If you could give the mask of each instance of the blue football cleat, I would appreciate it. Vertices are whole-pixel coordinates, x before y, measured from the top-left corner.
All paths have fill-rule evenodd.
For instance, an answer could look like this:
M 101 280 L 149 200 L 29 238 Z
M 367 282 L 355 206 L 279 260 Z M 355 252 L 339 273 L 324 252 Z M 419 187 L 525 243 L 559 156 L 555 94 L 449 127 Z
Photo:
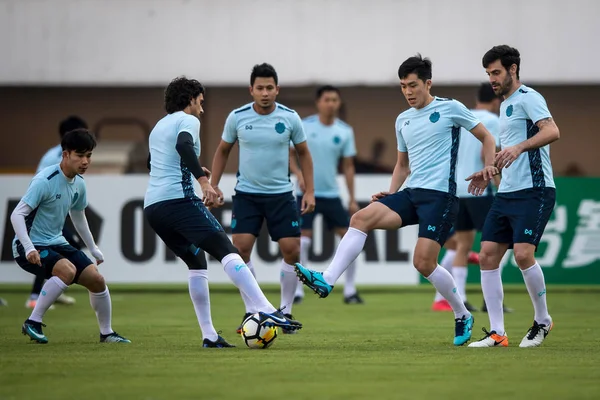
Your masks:
M 100 342 L 103 343 L 131 343 L 131 340 L 128 339 L 122 336 L 115 332 L 112 332 L 112 333 L 105 335 L 100 334 Z
M 36 343 L 44 344 L 48 343 L 48 339 L 44 334 L 42 330 L 42 326 L 47 326 L 42 323 L 27 319 L 22 326 L 22 331 L 23 335 L 29 336 L 31 340 L 38 342 Z
M 333 289 L 333 286 L 328 284 L 324 279 L 322 272 L 315 271 L 304 268 L 300 263 L 295 263 L 295 270 L 297 275 L 301 282 L 307 286 L 322 298 L 327 297 Z
M 219 335 L 216 341 L 212 341 L 206 338 L 203 341 L 203 348 L 232 348 L 236 347 L 236 346 L 229 343 L 221 336 Z
M 454 346 L 461 346 L 468 342 L 471 338 L 472 334 L 472 330 L 474 323 L 474 318 L 471 314 L 467 319 L 465 315 L 464 317 L 455 319 L 455 331 Z

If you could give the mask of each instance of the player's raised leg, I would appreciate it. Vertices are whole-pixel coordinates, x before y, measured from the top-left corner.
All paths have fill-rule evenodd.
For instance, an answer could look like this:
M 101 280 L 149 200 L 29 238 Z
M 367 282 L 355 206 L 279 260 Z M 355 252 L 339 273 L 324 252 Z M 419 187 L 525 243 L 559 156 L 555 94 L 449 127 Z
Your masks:
M 327 269 L 323 272 L 311 271 L 300 264 L 296 264 L 296 272 L 301 281 L 321 297 L 327 297 L 332 290 L 336 282 L 344 272 L 355 260 L 363 249 L 367 236 L 368 232 L 375 229 L 399 229 L 402 225 L 402 220 L 398 214 L 383 204 L 375 201 L 365 208 L 359 211 L 352 216 L 350 223 L 350 227 L 340 242 L 333 259 Z

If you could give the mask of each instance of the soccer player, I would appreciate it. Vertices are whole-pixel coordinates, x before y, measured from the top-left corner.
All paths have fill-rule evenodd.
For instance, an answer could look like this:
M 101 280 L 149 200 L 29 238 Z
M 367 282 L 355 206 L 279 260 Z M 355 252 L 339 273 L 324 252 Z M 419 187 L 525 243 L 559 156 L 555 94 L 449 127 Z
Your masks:
M 463 128 L 461 132 L 456 174 L 457 180 L 457 195 L 459 199 L 459 209 L 454 228 L 455 232 L 452 238 L 455 243 L 455 250 L 448 250 L 441 264 L 444 268 L 449 267 L 457 286 L 458 291 L 467 309 L 472 312 L 478 310 L 467 301 L 466 285 L 468 270 L 467 266 L 469 253 L 473 245 L 476 232 L 482 230 L 484 221 L 493 201 L 493 193 L 490 185 L 483 196 L 475 196 L 468 193 L 468 181 L 464 180 L 474 172 L 484 168 L 481 143 Z M 499 147 L 499 123 L 498 112 L 500 105 L 500 98 L 496 96 L 490 84 L 485 82 L 479 87 L 475 109 L 470 111 L 475 115 L 495 138 L 497 147 Z M 437 311 L 452 310 L 449 304 L 437 291 L 432 309 Z M 495 179 L 496 186 L 500 183 L 497 175 Z
M 36 174 L 47 167 L 60 164 L 62 160 L 62 148 L 60 143 L 53 147 L 46 152 L 41 159 L 36 170 Z M 61 140 L 67 132 L 77 129 L 88 129 L 88 125 L 84 120 L 77 116 L 70 116 L 59 123 L 59 133 Z M 34 308 L 45 280 L 42 275 L 36 275 L 30 295 L 25 304 L 26 308 Z M 70 245 L 79 250 L 80 247 L 72 232 L 63 227 L 63 237 L 68 241 Z M 76 301 L 75 298 L 68 296 L 63 293 L 56 301 L 57 304 L 73 305 Z
M 355 176 L 354 159 L 356 152 L 353 128 L 337 117 L 341 104 L 341 98 L 339 89 L 333 86 L 328 85 L 317 88 L 316 97 L 316 105 L 318 113 L 303 120 L 303 124 L 307 139 L 307 143 L 313 160 L 314 170 L 319 172 L 314 176 L 315 196 L 316 204 L 314 213 L 305 214 L 301 219 L 301 244 L 300 261 L 303 265 L 307 264 L 312 238 L 314 217 L 320 213 L 329 229 L 334 229 L 336 234 L 341 237 L 346 233 L 349 225 L 349 216 L 355 213 L 359 208 L 354 196 L 355 192 L 354 180 Z M 353 262 L 345 272 L 344 299 L 345 304 L 359 304 L 364 302 L 356 290 L 355 281 L 355 263 Z M 291 170 L 298 176 L 298 185 L 296 193 L 299 209 L 301 206 L 305 183 L 297 162 L 295 151 L 291 148 L 290 163 Z M 342 162 L 342 166 L 349 195 L 348 212 L 344 209 L 336 179 L 340 158 Z M 301 301 L 304 295 L 302 284 L 298 284 L 295 296 L 295 302 Z
M 95 259 L 98 265 L 104 261 L 103 255 L 96 245 L 85 216 L 85 210 L 87 206 L 86 185 L 81 175 L 85 173 L 90 164 L 92 152 L 96 145 L 95 137 L 86 129 L 76 129 L 68 133 L 62 138 L 61 145 L 63 150 L 61 163 L 44 169 L 33 178 L 27 191 L 11 215 L 11 222 L 17 235 L 13 243 L 13 254 L 17 263 L 22 269 L 35 275 L 42 275 L 48 281 L 43 285 L 41 293 L 31 314 L 22 327 L 22 333 L 38 343 L 47 343 L 48 339 L 42 330 L 44 314 L 69 285 L 77 283 L 89 289 L 90 303 L 96 314 L 100 330 L 100 342 L 115 342 L 130 343 L 130 341 L 113 331 L 111 325 L 111 297 L 103 277 L 94 264 L 83 252 L 72 247 L 62 235 L 62 230 L 68 213 L 78 233 Z
M 297 274 L 304 283 L 322 297 L 328 296 L 337 280 L 350 263 L 354 261 L 363 249 L 369 231 L 376 229 L 391 230 L 414 224 L 419 224 L 419 236 L 413 256 L 414 267 L 451 303 L 455 316 L 455 332 L 454 345 L 462 345 L 470 339 L 474 319 L 463 303 L 451 274 L 437 263 L 438 255 L 447 238 L 458 211 L 458 199 L 456 195 L 456 160 L 459 146 L 461 126 L 470 131 L 482 142 L 486 166 L 480 174 L 490 180 L 497 170 L 493 165 L 495 144 L 493 137 L 487 130 L 463 104 L 455 100 L 435 97 L 430 94 L 432 71 L 431 61 L 418 54 L 402 63 L 398 71 L 402 91 L 411 108 L 399 115 L 395 125 L 398 144 L 397 160 L 388 191 L 383 191 L 373 195 L 371 204 L 353 215 L 348 232 L 342 239 L 333 260 L 325 272 L 311 271 L 296 263 Z M 410 177 L 405 189 L 398 191 L 402 186 L 410 172 Z
M 189 291 L 203 336 L 203 347 L 215 348 L 234 347 L 216 332 L 211 320 L 207 264 L 204 251 L 222 263 L 226 273 L 243 294 L 252 301 L 261 316 L 263 323 L 293 329 L 301 329 L 301 324 L 285 317 L 270 304 L 253 276 L 218 222 L 207 208 L 218 203 L 218 195 L 209 183 L 210 172 L 201 166 L 198 159 L 201 151 L 200 138 L 200 117 L 203 113 L 204 87 L 196 80 L 179 77 L 170 82 L 165 92 L 165 107 L 167 115 L 158 122 L 151 132 L 149 139 L 149 157 L 150 177 L 144 201 L 144 213 L 151 227 L 172 251 L 185 262 L 189 270 Z M 201 187 L 203 199 L 198 198 L 194 190 L 193 179 L 197 180 Z
M 515 260 L 521 271 L 534 308 L 534 322 L 520 343 L 520 347 L 535 347 L 541 345 L 554 325 L 546 304 L 546 290 L 543 272 L 535 257 L 535 252 L 555 204 L 555 187 L 549 153 L 549 144 L 559 139 L 560 134 L 542 95 L 520 82 L 520 54 L 518 50 L 506 45 L 492 47 L 483 57 L 482 62 L 495 93 L 504 97 L 500 110 L 500 142 L 503 149 L 496 154 L 496 164 L 502 171 L 501 183 L 483 227 L 480 257 L 482 289 L 490 320 L 490 332 L 484 329 L 485 337 L 479 341 L 471 343 L 469 347 L 498 347 L 509 346 L 504 324 L 503 305 L 503 289 L 499 265 L 508 248 L 513 247 Z M 480 193 L 487 181 L 477 172 L 470 177 L 469 192 Z
M 237 141 L 239 145 L 239 163 L 238 178 L 233 199 L 232 222 L 233 243 L 246 263 L 253 270 L 250 260 L 251 251 L 265 219 L 272 242 L 278 242 L 283 258 L 280 275 L 281 291 L 281 309 L 285 309 L 286 316 L 291 319 L 292 307 L 297 281 L 293 265 L 300 260 L 300 218 L 293 193 L 293 186 L 290 180 L 289 161 L 289 145 L 291 140 L 298 155 L 304 179 L 305 191 L 301 204 L 301 215 L 314 211 L 313 166 L 301 120 L 296 112 L 276 102 L 279 91 L 277 72 L 270 64 L 264 63 L 253 67 L 250 79 L 250 93 L 254 101 L 231 112 L 226 121 L 222 138 L 214 156 L 212 184 L 219 197 L 219 201 L 223 202 L 223 194 L 218 186 L 231 150 Z M 246 309 L 245 318 L 256 310 L 249 298 L 242 293 Z M 294 333 L 295 330 L 282 329 L 284 333 Z

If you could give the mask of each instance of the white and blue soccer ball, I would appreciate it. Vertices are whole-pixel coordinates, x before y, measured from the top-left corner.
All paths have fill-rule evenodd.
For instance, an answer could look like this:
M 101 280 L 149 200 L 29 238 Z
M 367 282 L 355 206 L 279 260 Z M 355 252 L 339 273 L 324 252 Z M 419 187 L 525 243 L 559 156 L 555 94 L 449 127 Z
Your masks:
M 277 328 L 274 326 L 266 326 L 260 324 L 261 316 L 257 313 L 250 316 L 243 322 L 241 335 L 245 343 L 249 348 L 262 349 L 266 349 L 272 345 L 277 337 Z

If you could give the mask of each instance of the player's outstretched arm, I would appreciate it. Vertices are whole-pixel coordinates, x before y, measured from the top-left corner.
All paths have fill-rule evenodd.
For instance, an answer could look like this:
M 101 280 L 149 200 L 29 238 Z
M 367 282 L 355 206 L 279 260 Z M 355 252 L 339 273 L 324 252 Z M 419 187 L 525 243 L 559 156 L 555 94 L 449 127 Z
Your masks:
M 540 148 L 554 142 L 560 138 L 560 132 L 552 117 L 548 117 L 537 121 L 536 125 L 539 129 L 538 133 L 534 135 L 530 138 L 514 146 L 508 147 L 499 152 L 496 156 L 496 163 L 499 168 L 508 167 L 524 152 Z
M 305 187 L 304 196 L 303 196 L 301 213 L 304 214 L 314 211 L 315 206 L 314 189 L 314 185 L 313 164 L 311 155 L 306 141 L 295 144 L 295 149 L 298 155 L 299 160 Z
M 306 189 L 302 172 L 299 166 L 297 154 L 294 147 L 290 147 L 289 156 L 290 172 L 296 175 L 298 182 L 299 188 L 303 193 Z
M 10 220 L 17 237 L 24 249 L 24 252 L 28 261 L 32 264 L 41 265 L 41 260 L 39 254 L 35 248 L 29 236 L 25 219 L 33 210 L 28 204 L 21 200 L 11 214 Z
M 69 213 L 74 226 L 77 232 L 92 255 L 96 260 L 98 266 L 104 261 L 103 255 L 96 244 L 92 234 L 90 230 L 89 225 L 87 219 L 85 215 L 85 210 L 78 210 L 72 209 Z

